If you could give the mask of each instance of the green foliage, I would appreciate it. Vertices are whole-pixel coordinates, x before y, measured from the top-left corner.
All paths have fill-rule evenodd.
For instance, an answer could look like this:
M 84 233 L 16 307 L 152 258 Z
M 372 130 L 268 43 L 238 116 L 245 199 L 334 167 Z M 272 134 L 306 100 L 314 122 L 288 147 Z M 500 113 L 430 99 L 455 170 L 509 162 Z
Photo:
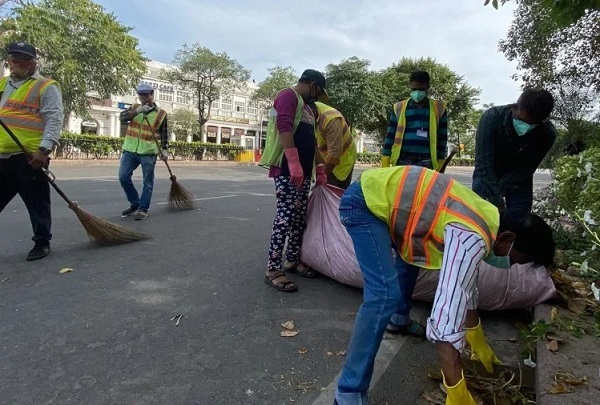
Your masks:
M 365 164 L 375 164 L 379 165 L 381 160 L 381 154 L 379 153 L 370 153 L 366 152 L 364 153 L 357 153 L 356 162 L 356 163 Z
M 600 9 L 600 0 L 541 0 L 540 3 L 553 19 L 553 21 L 561 27 L 566 27 L 575 23 L 589 11 L 587 10 L 596 10 Z M 498 9 L 499 2 L 503 5 L 512 0 L 485 0 L 484 5 L 492 4 L 495 9 Z
M 119 158 L 122 148 L 124 138 L 113 138 L 105 136 L 89 135 L 83 135 L 64 132 L 59 140 L 60 144 L 57 149 L 55 155 L 57 158 L 68 159 L 115 159 Z M 241 146 L 226 144 L 219 145 L 211 143 L 194 142 L 190 143 L 176 141 L 170 143 L 169 152 L 172 158 L 178 158 L 184 160 L 234 160 L 237 155 L 245 149 Z
M 131 28 L 121 25 L 114 14 L 110 14 L 101 6 L 90 0 L 43 0 L 37 3 L 18 5 L 14 8 L 13 16 L 1 23 L 0 30 L 8 32 L 7 41 L 18 40 L 26 41 L 38 48 L 41 61 L 41 73 L 58 81 L 61 86 L 66 118 L 72 112 L 87 119 L 90 100 L 87 93 L 96 92 L 101 100 L 109 98 L 111 94 L 124 94 L 133 88 L 145 70 L 145 63 L 138 46 L 138 40 L 130 35 Z
M 282 89 L 293 86 L 296 82 L 298 78 L 297 74 L 291 66 L 285 67 L 277 66 L 268 69 L 269 74 L 268 74 L 267 78 L 259 83 L 259 88 L 254 93 L 252 97 L 253 100 L 259 103 L 263 106 L 271 106 L 277 93 Z
M 199 126 L 196 114 L 194 112 L 184 108 L 174 109 L 168 116 L 169 127 L 175 135 L 177 141 L 186 141 L 187 136 L 199 133 Z
M 234 89 L 244 86 L 250 76 L 250 71 L 243 67 L 237 60 L 233 59 L 225 52 L 215 52 L 197 43 L 190 46 L 185 44 L 176 52 L 173 62 L 176 68 L 164 70 L 161 74 L 162 78 L 182 88 L 193 92 L 199 114 L 198 118 L 200 133 L 209 118 L 213 101 L 217 100 L 220 95 L 227 95 L 232 93 Z

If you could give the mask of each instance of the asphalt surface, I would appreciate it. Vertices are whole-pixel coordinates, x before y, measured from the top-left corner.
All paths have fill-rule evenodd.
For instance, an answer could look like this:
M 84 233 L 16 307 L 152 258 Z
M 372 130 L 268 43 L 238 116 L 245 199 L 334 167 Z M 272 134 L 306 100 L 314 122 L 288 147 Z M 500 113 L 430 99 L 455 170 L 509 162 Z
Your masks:
M 253 166 L 173 165 L 180 182 L 198 198 L 196 210 L 171 213 L 165 204 L 169 185 L 167 170 L 160 164 L 157 168 L 153 205 L 145 222 L 118 216 L 128 205 L 116 178 L 117 164 L 56 164 L 52 167 L 61 188 L 84 209 L 102 218 L 152 235 L 152 240 L 103 248 L 90 242 L 72 210 L 53 192 L 53 236 L 51 256 L 36 262 L 25 262 L 25 256 L 33 244 L 27 211 L 19 198 L 15 198 L 0 215 L 0 404 L 303 404 L 328 403 L 351 332 L 354 315 L 362 299 L 361 291 L 323 277 L 309 280 L 291 276 L 300 288 L 296 294 L 282 294 L 263 283 L 274 204 L 273 186 L 263 169 Z M 382 380 L 381 403 L 414 404 L 426 385 L 425 364 L 434 365 L 433 347 L 401 338 L 388 345 L 378 364 L 374 385 Z M 397 403 L 393 385 L 385 389 L 386 369 L 408 345 L 413 367 L 410 375 L 402 376 L 405 386 Z M 299 334 L 294 337 L 280 337 L 281 324 L 292 319 Z M 470 184 L 470 169 L 450 168 L 448 172 L 466 184 Z M 549 174 L 536 175 L 536 187 L 549 182 Z M 416 304 L 416 313 L 426 314 L 427 304 Z M 61 275 L 60 270 L 67 267 L 74 270 Z M 182 314 L 178 326 L 172 318 Z M 140 186 L 139 172 L 134 177 Z

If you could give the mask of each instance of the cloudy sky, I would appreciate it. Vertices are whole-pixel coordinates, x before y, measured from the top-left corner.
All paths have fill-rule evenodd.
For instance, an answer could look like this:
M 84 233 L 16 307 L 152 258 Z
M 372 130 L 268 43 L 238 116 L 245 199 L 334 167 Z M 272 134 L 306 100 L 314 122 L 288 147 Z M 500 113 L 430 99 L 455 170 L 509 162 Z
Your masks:
M 248 0 L 96 0 L 124 24 L 133 27 L 132 34 L 140 39 L 140 46 L 146 57 L 170 64 L 176 50 L 183 44 L 198 43 L 215 51 L 225 51 L 252 72 L 251 77 L 259 81 L 267 75 L 267 68 L 278 65 L 294 67 L 298 73 L 307 68 L 323 69 L 328 63 L 337 63 L 346 58 L 354 56 L 371 60 L 373 69 L 382 69 L 404 57 L 432 57 L 465 77 L 471 85 L 482 88 L 481 103 L 503 104 L 515 101 L 519 94 L 519 84 L 510 78 L 516 71 L 516 64 L 508 62 L 498 50 L 498 41 L 506 36 L 515 6 L 510 3 L 497 11 L 489 6 L 483 7 L 483 0 Z

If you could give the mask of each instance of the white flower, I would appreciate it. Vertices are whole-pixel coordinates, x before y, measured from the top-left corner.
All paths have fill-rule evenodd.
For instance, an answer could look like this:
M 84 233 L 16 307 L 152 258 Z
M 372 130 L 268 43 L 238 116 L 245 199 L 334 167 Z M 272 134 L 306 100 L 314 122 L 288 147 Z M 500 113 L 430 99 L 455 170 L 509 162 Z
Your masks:
M 593 167 L 592 163 L 591 162 L 587 162 L 584 167 L 585 172 L 588 174 L 590 174 Z
M 583 217 L 584 222 L 585 222 L 590 225 L 597 225 L 597 223 L 593 218 L 592 220 L 591 214 L 592 214 L 591 210 L 586 210 L 584 213 L 584 219 Z

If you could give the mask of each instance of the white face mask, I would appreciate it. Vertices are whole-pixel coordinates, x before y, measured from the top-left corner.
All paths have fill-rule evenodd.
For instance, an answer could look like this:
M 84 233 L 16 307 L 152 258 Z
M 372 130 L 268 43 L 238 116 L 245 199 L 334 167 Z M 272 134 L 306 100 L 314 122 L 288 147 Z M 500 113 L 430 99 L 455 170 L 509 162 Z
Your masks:
M 494 267 L 502 269 L 508 269 L 511 267 L 510 258 L 510 253 L 515 242 L 513 241 L 506 255 L 507 256 L 496 256 L 493 249 L 488 256 L 483 259 L 486 263 Z

